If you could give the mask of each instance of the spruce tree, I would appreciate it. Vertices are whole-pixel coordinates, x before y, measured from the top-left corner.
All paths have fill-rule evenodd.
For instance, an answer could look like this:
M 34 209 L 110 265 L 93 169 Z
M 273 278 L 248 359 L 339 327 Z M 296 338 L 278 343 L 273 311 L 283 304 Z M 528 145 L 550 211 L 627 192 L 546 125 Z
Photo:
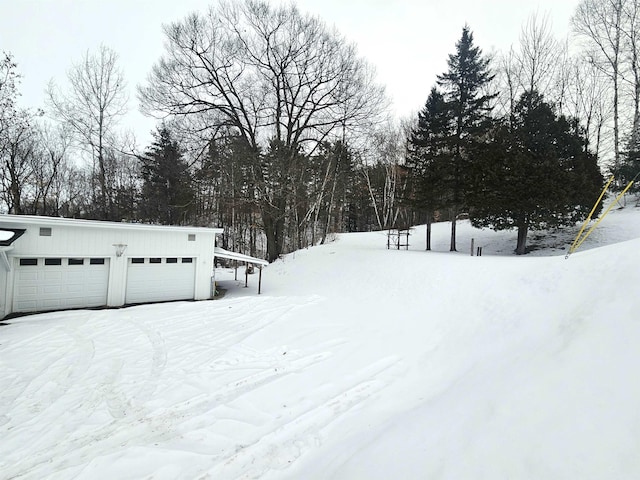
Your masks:
M 437 88 L 433 87 L 423 109 L 419 112 L 417 125 L 412 130 L 408 141 L 407 166 L 410 172 L 409 181 L 409 197 L 406 202 L 416 208 L 425 212 L 427 217 L 427 228 L 426 249 L 431 250 L 431 223 L 436 209 L 443 208 L 447 203 L 446 194 L 452 190 L 446 187 L 453 182 L 448 168 L 452 161 L 452 157 L 448 142 L 451 136 L 452 128 L 448 108 L 442 95 Z
M 557 116 L 550 104 L 546 103 L 541 95 L 534 91 L 524 93 L 516 105 L 511 126 L 506 121 L 491 131 L 490 141 L 486 144 L 482 161 L 475 164 L 473 169 L 475 184 L 469 199 L 473 206 L 470 213 L 472 222 L 475 226 L 492 228 L 496 230 L 517 228 L 518 235 L 516 253 L 523 254 L 527 251 L 526 244 L 528 231 L 545 229 L 569 225 L 586 218 L 602 187 L 603 179 L 598 166 L 596 157 L 584 149 L 584 136 L 563 116 Z
M 468 207 L 467 196 L 469 189 L 469 170 L 476 154 L 480 151 L 478 144 L 485 142 L 485 137 L 491 126 L 491 102 L 497 95 L 486 93 L 487 88 L 493 77 L 489 68 L 489 59 L 483 57 L 481 49 L 473 44 L 473 35 L 468 26 L 464 26 L 460 40 L 456 44 L 456 52 L 448 57 L 448 72 L 438 76 L 437 84 L 442 90 L 452 128 L 446 146 L 451 151 L 451 161 L 447 169 L 448 186 L 449 192 L 448 206 L 452 223 L 450 250 L 456 251 L 456 217 L 463 209 Z
M 148 222 L 171 225 L 185 224 L 190 221 L 190 216 L 194 206 L 194 194 L 189 170 L 177 141 L 173 139 L 172 135 L 167 126 L 163 125 L 153 135 L 155 140 L 144 155 L 140 159 L 143 185 L 140 206 L 140 215 L 143 220 Z

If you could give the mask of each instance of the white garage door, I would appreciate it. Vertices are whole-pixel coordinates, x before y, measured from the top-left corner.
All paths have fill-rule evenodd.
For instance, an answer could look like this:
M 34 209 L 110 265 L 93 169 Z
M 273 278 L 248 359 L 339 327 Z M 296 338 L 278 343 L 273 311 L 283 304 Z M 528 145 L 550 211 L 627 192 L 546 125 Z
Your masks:
M 128 263 L 127 284 L 126 288 L 125 303 L 129 304 L 178 300 L 189 300 L 194 298 L 195 280 L 195 258 L 172 258 L 129 258 Z
M 18 258 L 16 262 L 14 282 L 13 311 L 18 312 L 28 312 L 104 306 L 107 302 L 107 298 L 109 271 L 109 258 Z

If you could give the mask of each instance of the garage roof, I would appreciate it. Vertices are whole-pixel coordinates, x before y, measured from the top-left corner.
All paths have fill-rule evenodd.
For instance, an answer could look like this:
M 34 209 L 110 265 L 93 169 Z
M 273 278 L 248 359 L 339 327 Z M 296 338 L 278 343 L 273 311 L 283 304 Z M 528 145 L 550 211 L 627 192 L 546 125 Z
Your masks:
M 9 226 L 42 225 L 53 226 L 57 225 L 64 226 L 84 226 L 92 228 L 99 228 L 122 229 L 176 231 L 192 233 L 207 231 L 210 233 L 217 234 L 223 233 L 223 229 L 219 228 L 184 226 L 141 224 L 142 223 L 114 222 L 54 217 L 23 215 L 16 215 L 2 214 L 0 217 L 0 226 Z

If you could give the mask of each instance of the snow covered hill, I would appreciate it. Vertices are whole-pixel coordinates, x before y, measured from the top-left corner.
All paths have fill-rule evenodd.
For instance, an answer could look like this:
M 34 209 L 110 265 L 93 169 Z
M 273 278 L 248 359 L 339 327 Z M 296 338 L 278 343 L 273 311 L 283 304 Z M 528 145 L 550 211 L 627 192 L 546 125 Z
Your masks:
M 413 229 L 410 251 L 387 251 L 384 233 L 340 235 L 334 243 L 297 252 L 264 269 L 262 296 L 234 281 L 232 270 L 217 272 L 227 293 L 221 300 L 150 305 L 114 310 L 60 312 L 13 319 L 0 332 L 0 478 L 163 479 L 389 479 L 497 479 L 640 479 L 640 350 L 640 295 L 640 212 L 631 206 L 611 213 L 574 256 L 563 258 L 576 230 L 532 239 L 533 253 L 524 257 L 514 257 L 515 233 L 473 229 L 464 221 L 459 228 L 459 253 L 448 253 L 448 224 L 434 225 L 433 252 L 424 252 L 424 227 Z M 484 248 L 482 257 L 468 256 L 471 238 Z

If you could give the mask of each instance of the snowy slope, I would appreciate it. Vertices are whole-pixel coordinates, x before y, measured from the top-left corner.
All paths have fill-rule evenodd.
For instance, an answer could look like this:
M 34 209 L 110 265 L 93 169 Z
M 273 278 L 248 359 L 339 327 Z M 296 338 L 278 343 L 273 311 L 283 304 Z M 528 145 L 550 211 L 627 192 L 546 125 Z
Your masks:
M 434 225 L 434 252 L 424 252 L 424 227 L 414 229 L 411 251 L 386 251 L 386 235 L 379 233 L 341 235 L 331 244 L 297 252 L 263 270 L 263 295 L 255 296 L 255 274 L 245 290 L 228 269 L 216 273 L 227 293 L 218 301 L 159 304 L 115 310 L 61 312 L 14 319 L 0 330 L 0 478 L 309 479 L 411 478 L 640 479 L 640 378 L 635 373 L 640 365 L 640 300 L 636 292 L 640 279 L 640 212 L 631 207 L 611 213 L 579 252 L 564 260 L 570 233 L 539 237 L 533 255 L 514 257 L 515 233 L 473 229 L 464 221 L 459 227 L 459 253 L 448 253 L 448 225 Z M 485 249 L 482 258 L 466 255 L 471 237 Z

